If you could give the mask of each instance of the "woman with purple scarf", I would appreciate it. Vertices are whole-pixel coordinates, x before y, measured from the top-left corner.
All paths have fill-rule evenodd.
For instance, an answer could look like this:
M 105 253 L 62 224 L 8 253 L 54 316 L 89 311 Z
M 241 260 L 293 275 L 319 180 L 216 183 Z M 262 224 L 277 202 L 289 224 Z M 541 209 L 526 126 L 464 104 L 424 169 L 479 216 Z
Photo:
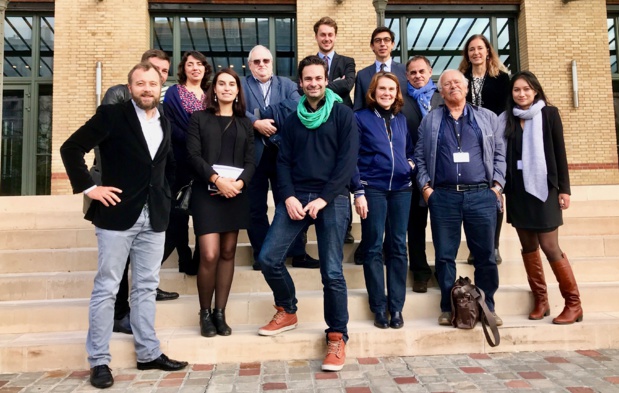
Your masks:
M 558 109 L 550 105 L 537 78 L 530 71 L 523 71 L 513 76 L 510 85 L 511 92 L 506 111 L 498 118 L 505 131 L 507 172 L 505 189 L 507 213 L 507 222 L 516 228 L 522 248 L 522 256 L 529 284 L 534 296 L 534 307 L 528 319 L 538 320 L 548 316 L 550 312 L 543 266 L 539 250 L 541 248 L 549 262 L 559 284 L 559 289 L 565 301 L 565 307 L 559 316 L 553 319 L 554 324 L 569 324 L 582 321 L 583 315 L 577 283 L 566 255 L 561 249 L 558 242 L 558 227 L 563 224 L 561 212 L 570 206 L 570 186 L 562 123 Z

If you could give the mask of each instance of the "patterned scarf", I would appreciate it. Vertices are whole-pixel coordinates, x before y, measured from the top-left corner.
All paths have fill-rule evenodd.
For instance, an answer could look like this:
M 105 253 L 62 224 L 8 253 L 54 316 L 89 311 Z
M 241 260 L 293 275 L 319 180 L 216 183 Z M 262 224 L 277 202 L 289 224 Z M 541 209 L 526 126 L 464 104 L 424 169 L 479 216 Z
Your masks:
M 416 100 L 422 113 L 422 117 L 425 117 L 431 109 L 431 99 L 433 95 L 437 88 L 431 78 L 428 83 L 423 87 L 419 89 L 414 88 L 408 81 L 407 86 L 407 91 L 410 96 Z

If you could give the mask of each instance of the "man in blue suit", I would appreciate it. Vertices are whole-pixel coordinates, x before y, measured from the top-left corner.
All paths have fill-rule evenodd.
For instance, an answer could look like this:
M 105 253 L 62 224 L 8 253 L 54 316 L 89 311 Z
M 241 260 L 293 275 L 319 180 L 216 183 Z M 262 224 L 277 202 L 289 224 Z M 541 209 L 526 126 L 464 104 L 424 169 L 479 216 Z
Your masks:
M 374 63 L 358 72 L 356 78 L 353 110 L 355 111 L 366 108 L 366 103 L 365 96 L 374 75 L 380 71 L 393 72 L 398 78 L 401 90 L 405 95 L 407 82 L 406 73 L 406 69 L 404 65 L 392 60 L 391 53 L 395 45 L 395 33 L 388 28 L 383 26 L 375 29 L 372 34 L 370 43 L 370 47 L 374 53 L 376 58 Z
M 253 266 L 254 270 L 261 270 L 260 265 L 257 261 L 268 230 L 270 226 L 267 214 L 268 207 L 267 200 L 269 183 L 276 206 L 280 202 L 279 188 L 277 183 L 276 164 L 281 128 L 287 116 L 295 112 L 300 98 L 297 85 L 290 79 L 273 75 L 273 58 L 269 49 L 261 45 L 256 45 L 250 52 L 248 58 L 248 65 L 252 74 L 242 79 L 242 86 L 246 102 L 247 114 L 253 124 L 255 135 L 255 156 L 257 165 L 255 173 L 248 186 L 251 219 L 248 234 L 253 250 L 254 262 Z M 292 245 L 288 255 L 293 257 L 293 267 L 319 268 L 318 261 L 306 254 L 304 237 L 300 235 Z

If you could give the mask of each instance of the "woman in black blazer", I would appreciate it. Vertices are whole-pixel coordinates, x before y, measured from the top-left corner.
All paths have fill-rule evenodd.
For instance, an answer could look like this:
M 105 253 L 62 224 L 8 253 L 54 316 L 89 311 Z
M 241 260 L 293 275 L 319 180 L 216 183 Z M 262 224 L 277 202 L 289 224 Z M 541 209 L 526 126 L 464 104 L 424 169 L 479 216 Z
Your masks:
M 532 72 L 524 71 L 513 76 L 511 83 L 511 93 L 506 111 L 500 119 L 505 128 L 507 174 L 505 192 L 507 199 L 507 221 L 516 228 L 522 248 L 522 255 L 529 283 L 535 299 L 535 306 L 529 316 L 530 319 L 541 319 L 550 313 L 543 267 L 539 251 L 539 246 L 546 256 L 557 279 L 561 293 L 565 300 L 565 307 L 561 314 L 552 321 L 556 324 L 569 324 L 582 321 L 583 315 L 578 288 L 569 261 L 558 244 L 558 227 L 563 224 L 562 217 L 562 210 L 567 209 L 570 203 L 570 186 L 566 153 L 561 119 L 557 108 L 549 105 L 539 81 Z
M 468 80 L 468 89 L 466 101 L 473 105 L 482 107 L 491 110 L 498 116 L 505 110 L 506 102 L 509 95 L 509 78 L 507 70 L 500 60 L 496 52 L 486 37 L 480 33 L 472 36 L 466 41 L 463 51 L 463 58 L 458 68 Z M 495 256 L 497 264 L 501 264 L 502 260 L 499 251 L 499 240 L 504 215 L 502 211 L 497 211 L 497 221 L 495 235 Z M 474 264 L 474 257 L 469 253 L 468 264 Z
M 194 173 L 193 191 L 190 206 L 193 217 L 194 230 L 200 246 L 200 264 L 197 277 L 197 283 L 200 305 L 200 317 L 201 335 L 207 337 L 217 335 L 231 335 L 231 330 L 225 319 L 225 310 L 234 274 L 234 262 L 239 229 L 247 229 L 249 222 L 249 203 L 245 189 L 255 171 L 253 126 L 245 114 L 245 102 L 238 75 L 232 69 L 226 68 L 216 74 L 206 96 L 207 110 L 194 112 L 190 120 L 187 137 L 188 162 Z M 243 169 L 239 176 L 233 178 L 219 173 L 214 169 L 213 165 L 223 165 Z M 215 297 L 215 307 L 211 312 L 213 293 Z

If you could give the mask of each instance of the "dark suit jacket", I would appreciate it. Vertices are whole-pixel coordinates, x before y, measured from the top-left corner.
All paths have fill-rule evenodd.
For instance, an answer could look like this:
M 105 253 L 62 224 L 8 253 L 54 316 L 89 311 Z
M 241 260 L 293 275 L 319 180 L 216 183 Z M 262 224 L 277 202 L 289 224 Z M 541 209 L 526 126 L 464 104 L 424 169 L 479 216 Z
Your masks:
M 494 78 L 487 76 L 482 87 L 482 104 L 481 106 L 494 112 L 498 116 L 505 110 L 509 93 L 510 95 L 509 88 L 510 79 L 507 73 L 501 71 L 498 76 Z M 472 80 L 471 68 L 465 74 L 465 76 L 469 81 L 468 85 L 467 102 L 472 103 L 472 88 L 471 86 Z
M 543 139 L 548 181 L 551 186 L 557 188 L 561 194 L 571 194 L 568 166 L 564 139 L 562 122 L 557 108 L 552 106 L 546 106 L 541 111 L 543 119 Z M 507 172 L 505 190 L 506 194 L 512 191 L 509 179 L 513 176 L 513 171 L 516 166 L 514 162 L 515 153 L 514 152 L 516 147 L 511 138 L 506 139 L 506 156 Z M 503 114 L 500 119 L 500 124 L 505 125 Z
M 61 146 L 60 151 L 74 193 L 82 192 L 95 184 L 87 169 L 84 159 L 85 154 L 98 145 L 100 150 L 102 173 L 102 185 L 116 187 L 122 190 L 120 196 L 121 202 L 114 206 L 105 207 L 99 201 L 93 201 L 85 217 L 90 220 L 98 227 L 110 230 L 127 230 L 135 224 L 146 202 L 149 208 L 151 225 L 156 232 L 166 231 L 171 207 L 171 196 L 170 187 L 174 179 L 174 159 L 171 147 L 169 122 L 161 115 L 160 120 L 163 131 L 163 139 L 153 160 L 152 159 L 132 101 L 115 105 L 103 105 L 98 108 L 96 114 L 81 127 Z
M 243 90 L 246 103 L 246 114 L 252 124 L 258 118 L 254 115 L 254 111 L 257 107 L 261 112 L 266 110 L 271 113 L 283 114 L 289 111 L 294 111 L 300 99 L 296 84 L 288 78 L 279 77 L 274 75 L 271 84 L 269 107 L 266 107 L 262 91 L 256 79 L 250 74 L 241 80 Z M 255 145 L 255 164 L 259 165 L 264 149 L 264 142 L 265 137 L 261 134 L 255 131 L 254 135 Z M 285 116 L 281 121 L 280 127 L 285 120 Z M 262 117 L 265 118 L 273 118 L 271 117 Z
M 190 119 L 186 140 L 187 144 L 188 162 L 196 175 L 195 180 L 208 184 L 212 175 L 217 173 L 211 168 L 219 159 L 221 152 L 221 140 L 222 130 L 216 115 L 206 110 L 194 112 Z M 234 117 L 236 129 L 236 140 L 233 161 L 235 167 L 244 169 L 239 177 L 247 187 L 255 171 L 254 148 L 254 135 L 252 123 L 247 117 Z
M 356 67 L 354 59 L 350 57 L 340 55 L 334 52 L 333 59 L 329 71 L 327 87 L 337 94 L 342 98 L 344 104 L 352 109 L 353 105 L 350 95 L 355 83 L 355 67 Z
M 376 67 L 374 61 L 371 65 L 358 72 L 355 83 L 354 104 L 353 109 L 355 111 L 366 108 L 366 101 L 365 96 L 369 88 L 372 79 L 376 72 Z M 407 86 L 406 69 L 405 65 L 392 61 L 391 68 L 391 72 L 397 76 L 399 81 L 402 94 L 406 93 Z

